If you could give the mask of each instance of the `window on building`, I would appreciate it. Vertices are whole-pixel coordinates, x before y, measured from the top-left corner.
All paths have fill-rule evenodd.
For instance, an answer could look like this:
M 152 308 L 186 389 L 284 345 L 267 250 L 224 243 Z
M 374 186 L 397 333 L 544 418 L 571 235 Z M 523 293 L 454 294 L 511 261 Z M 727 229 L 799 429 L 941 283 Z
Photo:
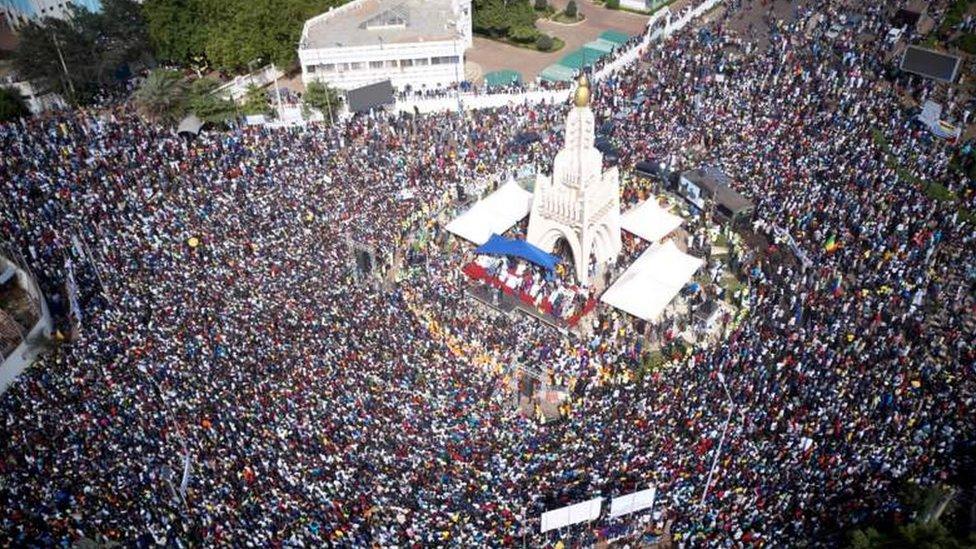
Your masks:
M 381 61 L 370 61 L 369 64 L 370 69 L 382 69 L 385 62 Z
M 352 70 L 362 70 L 364 66 L 365 65 L 361 62 L 355 62 L 349 64 L 349 69 Z
M 431 64 L 436 65 L 451 64 L 455 63 L 457 58 L 452 56 L 442 56 L 440 57 L 435 57 L 431 58 Z
M 335 71 L 336 67 L 336 65 L 331 63 L 326 63 L 328 64 L 319 65 L 319 70 L 322 72 L 331 72 Z
M 414 61 L 409 59 L 405 59 L 401 61 L 400 67 L 405 68 L 411 67 L 414 63 Z
M 398 64 L 397 60 L 390 60 L 386 61 L 386 66 L 389 68 L 395 68 L 399 65 Z
M 429 60 L 426 58 L 421 58 L 423 59 L 419 59 L 413 60 L 413 64 L 417 66 L 425 66 L 429 64 Z

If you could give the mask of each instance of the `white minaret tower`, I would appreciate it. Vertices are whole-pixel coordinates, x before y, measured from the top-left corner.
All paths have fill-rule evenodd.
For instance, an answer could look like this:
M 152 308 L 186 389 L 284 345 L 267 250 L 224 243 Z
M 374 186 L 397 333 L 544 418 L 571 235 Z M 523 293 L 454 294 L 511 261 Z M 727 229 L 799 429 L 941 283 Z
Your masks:
M 586 75 L 581 75 L 574 96 L 574 105 L 567 117 L 564 147 L 555 156 L 552 178 L 537 173 L 526 241 L 546 251 L 553 251 L 559 239 L 564 237 L 572 251 L 577 279 L 583 286 L 588 283 L 589 256 L 594 255 L 598 264 L 603 264 L 615 257 L 621 250 L 619 187 L 619 173 L 616 167 L 602 172 L 602 154 L 594 147 L 595 127 L 594 116 L 589 106 L 590 90 Z

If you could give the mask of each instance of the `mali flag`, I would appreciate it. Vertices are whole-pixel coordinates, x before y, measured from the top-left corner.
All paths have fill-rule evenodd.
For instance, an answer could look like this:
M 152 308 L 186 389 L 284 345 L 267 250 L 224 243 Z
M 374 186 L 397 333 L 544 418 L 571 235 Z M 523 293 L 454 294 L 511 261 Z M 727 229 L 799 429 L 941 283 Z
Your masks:
M 834 251 L 840 247 L 840 245 L 836 240 L 835 236 L 831 235 L 825 243 L 824 248 L 826 252 L 830 253 Z

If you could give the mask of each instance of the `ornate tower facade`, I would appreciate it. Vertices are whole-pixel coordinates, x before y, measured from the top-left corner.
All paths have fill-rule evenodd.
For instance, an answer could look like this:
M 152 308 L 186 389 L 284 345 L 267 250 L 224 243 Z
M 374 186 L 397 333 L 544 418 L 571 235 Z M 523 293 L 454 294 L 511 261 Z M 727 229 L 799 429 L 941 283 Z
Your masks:
M 582 284 L 588 284 L 589 257 L 593 254 L 598 264 L 606 263 L 621 251 L 619 188 L 619 173 L 616 167 L 602 171 L 602 154 L 594 147 L 595 133 L 594 116 L 589 106 L 590 98 L 589 84 L 584 74 L 579 80 L 571 109 L 566 119 L 564 147 L 556 154 L 551 178 L 537 173 L 527 236 L 528 242 L 546 251 L 553 251 L 560 238 L 565 239 L 572 252 L 577 279 Z

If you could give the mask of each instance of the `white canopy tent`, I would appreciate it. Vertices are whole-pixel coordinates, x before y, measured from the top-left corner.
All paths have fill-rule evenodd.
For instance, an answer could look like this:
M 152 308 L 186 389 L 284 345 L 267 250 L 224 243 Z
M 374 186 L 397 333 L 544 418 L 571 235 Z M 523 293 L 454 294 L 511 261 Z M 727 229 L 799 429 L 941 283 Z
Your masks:
M 621 215 L 621 228 L 633 234 L 646 241 L 656 243 L 676 229 L 683 223 L 683 218 L 670 213 L 659 205 L 656 198 L 652 197 Z
M 703 260 L 689 255 L 679 250 L 671 240 L 661 244 L 655 244 L 645 251 L 601 297 L 601 301 L 644 320 L 656 320 L 685 284 L 690 281 L 694 274 L 703 265 Z
M 445 228 L 450 232 L 464 239 L 479 245 L 486 243 L 493 233 L 501 235 L 523 218 L 528 215 L 532 198 L 532 193 L 524 189 L 516 182 L 510 181 L 477 203 L 471 208 L 450 222 Z
M 614 498 L 611 502 L 610 517 L 616 517 L 639 511 L 653 507 L 656 497 L 656 486 L 648 489 L 643 490 Z
M 554 529 L 562 528 L 577 523 L 591 521 L 599 517 L 602 506 L 602 498 L 596 498 L 584 502 L 545 512 L 541 515 L 541 533 Z

